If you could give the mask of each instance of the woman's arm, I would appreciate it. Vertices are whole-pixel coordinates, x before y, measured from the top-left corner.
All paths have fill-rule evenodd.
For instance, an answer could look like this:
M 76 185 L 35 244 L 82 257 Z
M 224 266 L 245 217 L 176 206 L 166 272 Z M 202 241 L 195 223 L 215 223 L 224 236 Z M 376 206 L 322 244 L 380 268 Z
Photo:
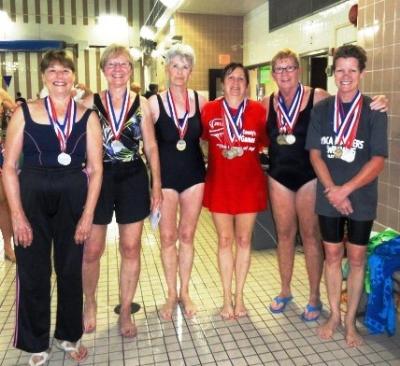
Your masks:
M 32 242 L 33 236 L 31 226 L 27 219 L 22 206 L 19 181 L 17 173 L 18 163 L 22 150 L 24 129 L 25 123 L 23 115 L 22 108 L 18 107 L 10 120 L 7 132 L 7 137 L 5 147 L 5 158 L 3 166 L 2 176 L 4 187 L 9 204 L 13 229 L 14 235 L 14 241 L 15 245 L 21 245 L 24 247 L 30 246 Z
M 99 120 L 95 112 L 92 112 L 87 123 L 86 141 L 87 147 L 87 159 L 86 168 L 89 179 L 88 180 L 88 190 L 84 209 L 81 217 L 77 225 L 74 238 L 77 244 L 82 244 L 89 237 L 93 221 L 94 213 L 101 187 L 103 166 L 102 159 L 102 134 Z
M 160 206 L 162 199 L 160 167 L 157 142 L 155 136 L 154 125 L 148 101 L 144 97 L 140 97 L 140 99 L 142 114 L 141 128 L 143 139 L 143 146 L 146 157 L 149 163 L 152 177 L 151 206 L 152 211 Z

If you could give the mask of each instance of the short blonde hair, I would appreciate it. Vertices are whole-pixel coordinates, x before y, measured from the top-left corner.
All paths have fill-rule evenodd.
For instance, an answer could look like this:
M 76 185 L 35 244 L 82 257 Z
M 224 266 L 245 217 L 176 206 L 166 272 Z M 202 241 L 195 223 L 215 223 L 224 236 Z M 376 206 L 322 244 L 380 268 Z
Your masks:
M 296 67 L 298 67 L 300 66 L 299 59 L 296 53 L 290 49 L 288 48 L 286 48 L 279 51 L 279 52 L 275 54 L 271 61 L 272 71 L 274 71 L 277 61 L 282 59 L 291 58 L 295 63 Z
M 100 69 L 104 71 L 106 63 L 107 63 L 110 58 L 116 57 L 121 55 L 126 56 L 131 66 L 132 69 L 133 67 L 134 61 L 129 51 L 125 46 L 118 44 L 110 44 L 112 45 L 107 46 L 103 52 L 100 59 Z
M 190 45 L 179 43 L 174 45 L 171 48 L 166 51 L 165 56 L 165 62 L 167 66 L 169 65 L 174 57 L 178 56 L 185 59 L 190 65 L 191 66 L 193 66 L 195 62 L 195 54 L 193 49 Z

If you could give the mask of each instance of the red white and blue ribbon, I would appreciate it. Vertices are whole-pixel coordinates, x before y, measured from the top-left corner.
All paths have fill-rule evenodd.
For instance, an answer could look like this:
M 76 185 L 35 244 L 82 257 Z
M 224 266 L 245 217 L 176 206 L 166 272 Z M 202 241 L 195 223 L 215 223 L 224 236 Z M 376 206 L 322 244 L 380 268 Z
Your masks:
M 292 133 L 297 122 L 304 94 L 304 85 L 299 82 L 292 103 L 288 108 L 286 105 L 284 99 L 281 93 L 279 91 L 278 98 L 278 128 L 281 133 L 293 134 Z
M 346 147 L 351 148 L 356 135 L 361 114 L 362 104 L 362 96 L 359 89 L 350 104 L 350 108 L 347 113 L 344 110 L 342 102 L 338 95 L 335 96 L 334 115 L 333 127 L 334 131 L 335 139 L 335 145 L 341 145 Z
M 70 135 L 74 125 L 76 118 L 77 108 L 76 103 L 71 97 L 68 104 L 63 123 L 59 123 L 57 115 L 56 110 L 50 96 L 47 96 L 44 101 L 45 105 L 48 115 L 50 123 L 53 127 L 60 145 L 60 149 L 62 152 L 66 152 L 67 142 Z
M 236 142 L 241 142 L 243 131 L 243 114 L 246 108 L 247 102 L 247 98 L 245 98 L 239 106 L 237 113 L 233 114 L 228 104 L 224 98 L 222 102 L 224 113 L 225 130 L 228 136 L 229 141 L 232 147 Z
M 173 120 L 176 127 L 178 131 L 180 139 L 183 139 L 186 133 L 188 125 L 189 113 L 190 108 L 189 101 L 188 91 L 186 89 L 185 111 L 183 117 L 179 119 L 177 113 L 175 104 L 172 92 L 169 88 L 167 91 L 167 100 L 170 112 L 170 115 Z
M 114 106 L 113 106 L 111 93 L 107 90 L 105 95 L 107 112 L 108 116 L 108 120 L 115 140 L 119 140 L 120 136 L 122 132 L 128 111 L 130 96 L 127 88 L 123 98 L 123 100 L 120 113 L 118 117 L 116 115 L 114 110 Z

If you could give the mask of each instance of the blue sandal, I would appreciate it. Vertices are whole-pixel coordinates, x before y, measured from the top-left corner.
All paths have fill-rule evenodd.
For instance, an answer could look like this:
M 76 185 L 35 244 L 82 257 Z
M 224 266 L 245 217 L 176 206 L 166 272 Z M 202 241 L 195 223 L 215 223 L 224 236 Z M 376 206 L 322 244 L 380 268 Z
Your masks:
M 274 298 L 274 300 L 280 307 L 276 309 L 274 308 L 270 305 L 269 308 L 270 311 L 275 314 L 282 313 L 283 313 L 287 305 L 293 298 L 293 296 L 283 297 L 278 296 Z
M 314 306 L 307 304 L 304 312 L 302 313 L 301 318 L 303 321 L 307 322 L 312 321 L 316 321 L 320 317 L 323 305 L 322 304 L 322 303 L 317 304 L 319 305 Z M 312 317 L 308 317 L 308 314 L 312 312 L 317 312 L 317 315 L 316 315 Z

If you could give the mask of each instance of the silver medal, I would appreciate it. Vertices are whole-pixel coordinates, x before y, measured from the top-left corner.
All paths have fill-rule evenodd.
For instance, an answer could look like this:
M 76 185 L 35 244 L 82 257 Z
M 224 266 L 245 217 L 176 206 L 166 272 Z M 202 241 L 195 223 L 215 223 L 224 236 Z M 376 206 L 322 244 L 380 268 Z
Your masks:
M 286 140 L 287 144 L 291 145 L 295 143 L 296 142 L 296 138 L 293 134 L 289 134 L 287 135 L 286 136 Z
M 176 144 L 176 147 L 178 151 L 184 151 L 186 148 L 186 141 L 182 139 L 179 139 Z
M 58 163 L 64 166 L 68 166 L 71 162 L 71 160 L 72 160 L 70 155 L 64 152 L 63 152 L 59 154 L 57 158 Z
M 124 148 L 124 145 L 118 140 L 114 140 L 113 142 L 112 140 L 111 146 L 114 153 L 117 154 Z

